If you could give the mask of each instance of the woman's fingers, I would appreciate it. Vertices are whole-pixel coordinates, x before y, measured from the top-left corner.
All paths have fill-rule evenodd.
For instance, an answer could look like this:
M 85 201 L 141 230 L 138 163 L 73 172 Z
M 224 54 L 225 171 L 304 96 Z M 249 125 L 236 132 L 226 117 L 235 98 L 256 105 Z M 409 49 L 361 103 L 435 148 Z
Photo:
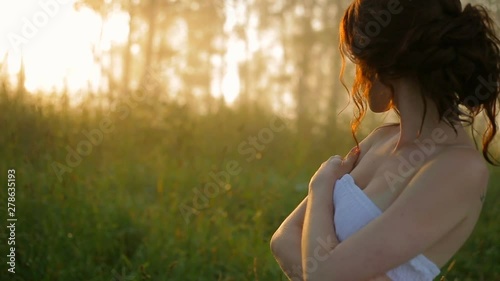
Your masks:
M 311 180 L 310 185 L 318 186 L 332 186 L 335 180 L 350 172 L 353 168 L 358 158 L 359 153 L 359 149 L 355 149 L 357 148 L 351 150 L 345 158 L 339 155 L 335 155 L 331 157 L 321 165 Z
M 339 155 L 335 155 L 331 157 L 324 163 L 326 163 L 336 165 L 341 165 L 343 160 L 343 157 Z
M 352 149 L 345 158 L 342 164 L 345 173 L 349 173 L 354 168 L 354 164 L 355 164 L 358 158 L 359 154 L 360 151 L 359 151 L 358 147 L 356 147 Z
M 346 157 L 343 157 L 339 155 L 335 155 L 331 157 L 326 161 L 322 164 L 322 169 L 324 165 L 328 166 L 323 168 L 331 171 L 332 169 L 335 170 L 336 174 L 340 175 L 341 176 L 345 174 L 350 172 L 354 167 L 359 155 L 359 149 L 356 147 L 352 149 L 351 150 Z

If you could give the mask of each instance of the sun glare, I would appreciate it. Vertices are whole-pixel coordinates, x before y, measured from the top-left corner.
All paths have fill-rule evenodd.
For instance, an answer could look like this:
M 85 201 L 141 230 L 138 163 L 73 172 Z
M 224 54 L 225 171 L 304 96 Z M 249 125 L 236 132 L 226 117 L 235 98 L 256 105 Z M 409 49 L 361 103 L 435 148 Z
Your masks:
M 7 63 L 3 67 L 14 82 L 23 61 L 26 77 L 25 87 L 31 92 L 59 92 L 67 87 L 70 94 L 85 91 L 90 86 L 93 91 L 103 86 L 101 68 L 96 61 L 96 57 L 107 52 L 114 46 L 124 45 L 129 34 L 128 25 L 129 18 L 127 14 L 116 12 L 108 15 L 105 21 L 95 12 L 88 8 L 81 6 L 77 8 L 74 0 L 28 0 L 18 1 L 0 0 L 0 30 L 4 35 L 0 40 L 0 59 L 5 58 Z M 249 28 L 250 45 L 246 47 L 240 39 L 232 37 L 227 41 L 226 52 L 214 66 L 224 70 L 212 82 L 211 94 L 216 97 L 223 96 L 226 102 L 230 104 L 236 100 L 239 95 L 241 88 L 238 67 L 245 57 L 245 48 L 250 48 L 250 52 L 258 47 L 258 41 L 255 34 Z M 238 20 L 237 13 L 242 11 L 227 9 L 225 29 L 227 33 L 236 25 Z M 133 44 L 131 51 L 133 55 L 138 55 L 141 51 L 139 45 Z
M 233 64 L 229 64 L 228 71 L 224 77 L 222 81 L 222 93 L 224 97 L 224 100 L 230 104 L 231 104 L 235 101 L 239 94 L 240 90 L 240 78 L 239 80 L 237 65 Z
M 7 58 L 7 65 L 9 76 L 15 76 L 19 71 L 22 61 L 24 62 L 26 77 L 26 88 L 30 91 L 43 91 L 60 90 L 66 87 L 72 92 L 87 88 L 89 84 L 97 87 L 100 77 L 99 68 L 96 64 L 92 52 L 93 46 L 104 50 L 113 44 L 123 43 L 128 33 L 127 18 L 119 14 L 113 15 L 103 25 L 101 17 L 91 10 L 84 8 L 76 10 L 73 1 L 63 0 L 41 1 L 14 1 L 0 0 L 0 26 L 2 33 L 6 35 L 0 40 L 0 55 Z M 104 26 L 101 37 L 101 26 Z

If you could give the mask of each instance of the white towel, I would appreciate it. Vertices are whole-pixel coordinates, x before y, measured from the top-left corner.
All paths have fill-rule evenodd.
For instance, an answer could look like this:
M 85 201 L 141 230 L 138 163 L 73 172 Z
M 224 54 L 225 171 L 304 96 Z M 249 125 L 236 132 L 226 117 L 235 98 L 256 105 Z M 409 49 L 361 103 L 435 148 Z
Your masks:
M 374 219 L 383 213 L 355 183 L 351 175 L 347 174 L 336 182 L 334 190 L 333 199 L 335 208 L 334 217 L 334 223 L 337 237 L 341 243 L 343 241 L 358 231 Z M 421 254 L 404 264 L 387 272 L 386 275 L 394 281 L 428 281 L 432 280 L 440 273 L 440 269 L 430 260 Z

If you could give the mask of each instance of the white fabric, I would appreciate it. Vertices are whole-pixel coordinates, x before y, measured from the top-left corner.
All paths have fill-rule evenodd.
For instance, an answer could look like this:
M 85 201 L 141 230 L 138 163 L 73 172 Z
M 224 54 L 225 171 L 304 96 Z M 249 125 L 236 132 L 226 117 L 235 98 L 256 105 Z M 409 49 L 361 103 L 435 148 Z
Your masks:
M 341 243 L 343 241 L 366 225 L 371 221 L 383 213 L 355 183 L 351 175 L 347 174 L 336 182 L 333 197 L 335 211 L 334 212 L 334 223 L 337 237 Z M 417 256 L 408 262 L 386 273 L 388 277 L 395 281 L 427 281 L 432 280 L 440 273 L 440 269 L 430 260 L 421 254 Z

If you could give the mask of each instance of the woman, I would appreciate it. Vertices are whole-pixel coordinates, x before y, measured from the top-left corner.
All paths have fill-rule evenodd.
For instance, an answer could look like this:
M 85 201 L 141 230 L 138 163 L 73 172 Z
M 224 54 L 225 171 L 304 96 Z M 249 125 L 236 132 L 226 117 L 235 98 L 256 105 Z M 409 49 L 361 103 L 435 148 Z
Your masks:
M 485 197 L 489 174 L 485 161 L 495 164 L 488 151 L 498 128 L 495 118 L 498 114 L 500 66 L 499 40 L 495 34 L 493 21 L 483 7 L 467 5 L 463 8 L 459 0 L 356 0 L 347 9 L 340 24 L 341 53 L 348 56 L 356 65 L 357 72 L 352 94 L 358 110 L 353 126 L 353 135 L 366 110 L 366 101 L 373 112 L 383 112 L 394 109 L 400 118 L 400 123 L 377 128 L 345 157 L 334 156 L 322 164 L 310 181 L 308 195 L 281 225 L 271 239 L 271 249 L 282 269 L 291 280 L 326 280 L 345 281 L 384 280 L 433 280 L 444 266 L 467 240 L 477 222 Z M 479 154 L 463 127 L 471 124 L 480 111 L 485 114 L 487 127 L 483 135 L 483 150 Z

